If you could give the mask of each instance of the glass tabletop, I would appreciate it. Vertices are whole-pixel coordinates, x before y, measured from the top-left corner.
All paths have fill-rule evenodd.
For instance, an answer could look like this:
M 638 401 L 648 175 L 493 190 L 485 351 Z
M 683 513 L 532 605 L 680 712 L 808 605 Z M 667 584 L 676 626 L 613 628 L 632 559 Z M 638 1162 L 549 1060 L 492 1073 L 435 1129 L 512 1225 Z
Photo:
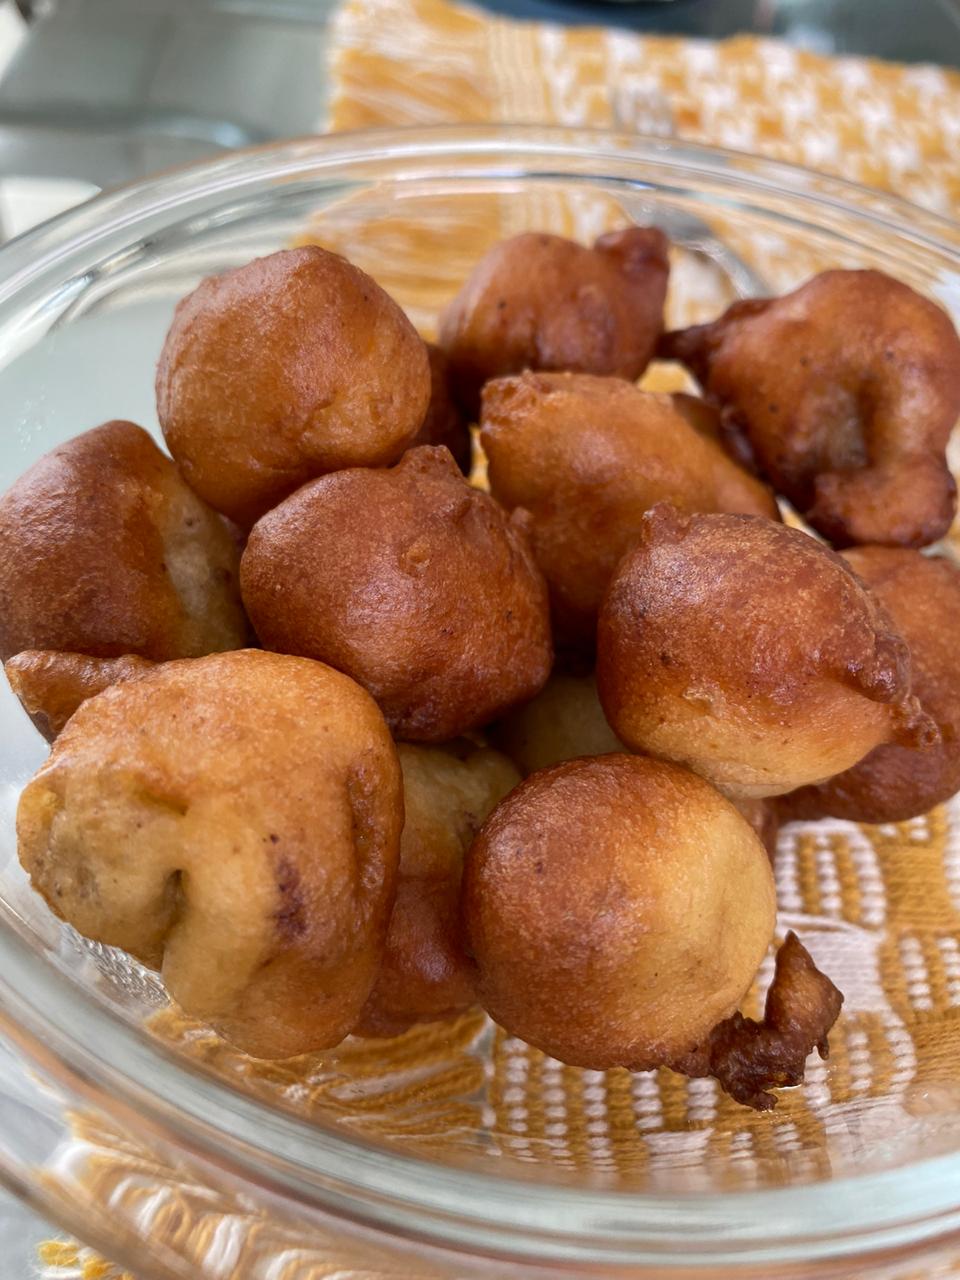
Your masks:
M 39 1217 L 7 1191 L 0 1189 L 0 1256 L 3 1260 L 3 1274 L 6 1280 L 40 1280 L 44 1273 L 39 1270 L 38 1246 L 43 1242 L 62 1238 L 62 1234 Z

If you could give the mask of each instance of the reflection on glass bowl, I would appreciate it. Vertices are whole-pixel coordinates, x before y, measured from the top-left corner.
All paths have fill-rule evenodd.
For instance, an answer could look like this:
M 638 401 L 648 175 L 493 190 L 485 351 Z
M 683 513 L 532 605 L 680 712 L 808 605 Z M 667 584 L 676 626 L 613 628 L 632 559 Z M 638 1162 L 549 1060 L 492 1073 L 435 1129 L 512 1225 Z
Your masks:
M 11 1186 L 142 1277 L 420 1276 L 652 1274 L 669 1265 L 699 1276 L 756 1265 L 762 1274 L 849 1274 L 850 1260 L 942 1249 L 960 1224 L 960 878 L 957 807 L 947 806 L 915 822 L 871 829 L 835 822 L 784 830 L 777 867 L 782 929 L 795 928 L 847 996 L 827 1064 L 811 1059 L 805 1087 L 785 1094 L 771 1116 L 744 1111 L 707 1082 L 662 1073 L 592 1072 L 563 1067 L 470 1012 L 454 1024 L 418 1027 L 394 1041 L 349 1041 L 333 1052 L 287 1063 L 254 1063 L 168 1007 L 156 977 L 57 923 L 30 891 L 16 861 L 13 821 L 18 792 L 45 749 L 7 689 L 0 691 L 0 1093 L 0 1171 Z M 347 135 L 251 151 L 103 197 L 33 232 L 0 252 L 0 391 L 6 412 L 0 459 L 0 489 L 52 445 L 107 418 L 128 418 L 156 431 L 152 370 L 176 300 L 204 275 L 302 239 L 339 249 L 379 279 L 430 337 L 437 313 L 490 242 L 528 228 L 588 238 L 625 221 L 655 222 L 681 236 L 675 250 L 671 324 L 713 316 L 738 293 L 730 255 L 780 292 L 826 266 L 878 266 L 956 309 L 960 298 L 960 230 L 918 209 L 801 170 L 657 139 L 508 127 Z

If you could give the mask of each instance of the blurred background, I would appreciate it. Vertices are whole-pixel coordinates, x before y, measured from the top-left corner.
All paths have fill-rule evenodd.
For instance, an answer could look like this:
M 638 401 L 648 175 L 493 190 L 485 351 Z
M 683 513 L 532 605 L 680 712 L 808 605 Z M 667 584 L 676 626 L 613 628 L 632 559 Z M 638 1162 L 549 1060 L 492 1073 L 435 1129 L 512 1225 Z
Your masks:
M 0 238 L 5 238 L 100 189 L 228 148 L 323 130 L 326 98 L 325 54 L 333 0 L 0 0 Z M 651 0 L 647 3 L 586 3 L 563 0 L 486 0 L 486 7 L 516 16 L 717 38 L 747 32 L 777 36 L 820 53 L 859 53 L 905 61 L 929 61 L 960 67 L 960 0 Z

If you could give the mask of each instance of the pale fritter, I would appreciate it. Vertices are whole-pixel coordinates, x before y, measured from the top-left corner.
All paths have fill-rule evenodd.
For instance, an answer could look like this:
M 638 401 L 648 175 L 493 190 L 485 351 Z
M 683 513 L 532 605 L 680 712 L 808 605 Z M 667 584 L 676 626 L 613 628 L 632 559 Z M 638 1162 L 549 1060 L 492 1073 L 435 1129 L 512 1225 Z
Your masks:
M 386 725 L 371 697 L 345 676 L 310 660 L 247 650 L 164 664 L 139 680 L 116 685 L 81 705 L 21 797 L 17 818 L 19 857 L 34 886 L 55 912 L 89 938 L 124 949 L 162 974 L 166 987 L 186 1013 L 208 1022 L 226 1038 L 255 1057 L 285 1057 L 337 1044 L 355 1025 L 377 976 L 395 889 L 403 811 L 400 767 Z

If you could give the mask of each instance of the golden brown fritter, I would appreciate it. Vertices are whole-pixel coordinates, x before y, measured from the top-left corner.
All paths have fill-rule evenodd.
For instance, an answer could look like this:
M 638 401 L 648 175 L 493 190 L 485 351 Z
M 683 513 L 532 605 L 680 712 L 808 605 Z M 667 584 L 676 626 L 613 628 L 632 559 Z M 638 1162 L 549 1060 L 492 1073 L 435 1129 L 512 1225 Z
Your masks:
M 776 901 L 769 860 L 756 835 L 734 807 L 707 783 L 682 768 L 641 757 L 617 754 L 563 763 L 533 774 L 496 808 L 467 853 L 462 901 L 468 944 L 477 964 L 479 1001 L 506 1030 L 569 1064 L 597 1069 L 621 1066 L 642 1070 L 681 1058 L 701 1044 L 715 1025 L 732 1014 L 752 982 L 773 933 Z
M 490 811 L 521 779 L 507 758 L 490 749 L 471 749 L 460 758 L 451 750 L 402 745 L 397 748 L 403 774 L 405 820 L 400 849 L 399 880 L 380 973 L 355 1032 L 371 1036 L 394 1036 L 414 1024 L 455 1016 L 475 1003 L 473 966 L 464 952 L 460 914 L 460 887 L 464 854 Z
M 610 727 L 599 701 L 594 674 L 580 675 L 555 672 L 539 695 L 514 711 L 488 730 L 489 738 L 514 764 L 524 777 L 555 764 L 582 757 L 594 757 L 624 751 L 624 747 Z M 739 797 L 731 801 L 749 823 L 766 848 L 772 860 L 776 851 L 780 820 L 776 803 L 762 799 Z
M 510 519 L 493 499 L 468 485 L 445 448 L 414 448 L 391 470 L 352 469 L 311 482 L 258 522 L 252 532 L 240 566 L 243 595 L 261 642 L 270 649 L 318 658 L 352 676 L 374 695 L 397 739 L 441 743 L 488 722 L 537 693 L 549 675 L 552 658 L 546 590 L 519 519 Z
M 27 649 L 56 649 L 112 658 L 132 653 L 156 660 L 193 656 L 238 647 L 247 641 L 247 623 L 240 603 L 237 573 L 240 553 L 221 519 L 190 491 L 169 459 L 161 453 L 146 431 L 130 422 L 112 421 L 65 442 L 41 458 L 0 499 L 0 658 L 4 660 Z
M 476 414 L 481 386 L 489 379 L 530 369 L 579 371 L 635 379 L 642 373 L 653 354 L 661 329 L 669 270 L 666 238 L 658 229 L 632 227 L 602 235 L 590 249 L 552 234 L 526 233 L 501 242 L 484 255 L 460 291 L 441 316 L 439 342 L 449 356 L 457 395 L 468 414 Z
M 850 549 L 843 556 L 884 606 L 911 650 L 913 692 L 939 729 L 939 741 L 922 747 L 887 744 L 878 747 L 850 769 L 815 787 L 808 787 L 781 800 L 784 817 L 817 818 L 828 815 L 860 822 L 879 823 L 903 821 L 924 813 L 960 791 L 960 670 L 957 645 L 960 634 L 960 570 L 946 559 L 925 556 L 911 550 L 870 546 Z
M 115 684 L 138 679 L 155 668 L 153 661 L 133 655 L 105 659 L 61 651 L 27 650 L 9 659 L 4 667 L 10 686 L 38 730 L 50 743 L 56 738 L 81 704 Z
M 430 399 L 430 374 L 426 347 L 398 306 L 369 276 L 339 256 L 313 245 L 278 252 L 204 281 L 179 304 L 159 362 L 156 386 L 158 414 L 167 444 L 191 487 L 212 506 L 246 527 L 310 478 L 345 467 L 389 465 L 415 439 Z
M 598 698 L 595 679 L 592 673 L 585 676 L 555 673 L 536 697 L 511 712 L 491 730 L 492 742 L 509 757 L 524 776 L 554 764 L 579 757 L 599 756 L 624 749 L 607 722 Z
M 824 535 L 838 545 L 875 543 L 918 547 L 945 534 L 956 510 L 956 487 L 945 460 L 946 441 L 960 414 L 960 339 L 945 311 L 907 286 L 877 271 L 826 271 L 783 298 L 738 302 L 714 323 L 666 335 L 660 351 L 687 364 L 709 396 L 722 407 L 725 429 L 751 451 L 760 472 Z
M 772 492 L 728 458 L 720 446 L 696 432 L 670 397 L 646 393 L 622 379 L 579 374 L 529 373 L 489 382 L 484 389 L 481 440 L 488 459 L 491 493 L 509 509 L 523 508 L 531 513 L 530 529 L 534 553 L 550 587 L 554 624 L 559 636 L 593 647 L 599 603 L 619 559 L 639 536 L 643 514 L 659 501 L 667 500 L 683 511 L 741 512 L 779 518 Z
M 489 739 L 510 758 L 524 777 L 555 764 L 582 757 L 593 757 L 624 751 L 624 747 L 610 727 L 599 701 L 594 674 L 580 675 L 555 672 L 541 692 L 531 701 L 516 709 L 488 731 Z M 739 797 L 731 801 L 751 826 L 773 859 L 776 850 L 780 819 L 776 804 L 769 800 Z
M 114 686 L 79 707 L 21 797 L 17 820 L 20 859 L 34 886 L 55 912 L 89 938 L 123 948 L 149 966 L 159 968 L 170 994 L 188 1014 L 208 1022 L 229 1041 L 257 1057 L 284 1057 L 334 1045 L 354 1027 L 376 978 L 394 894 L 403 811 L 400 768 L 386 725 L 371 698 L 346 676 L 308 660 L 248 650 L 163 665 L 139 680 Z
M 605 599 L 599 621 L 597 678 L 601 703 L 614 730 L 629 747 L 686 765 L 731 794 L 759 797 L 779 794 L 829 777 L 854 764 L 880 743 L 925 741 L 937 737 L 936 727 L 911 695 L 909 651 L 887 614 L 840 557 L 804 533 L 758 517 L 734 515 L 682 515 L 669 506 L 658 506 L 646 516 L 639 543 L 620 562 Z
M 429 358 L 431 379 L 431 397 L 425 418 L 411 446 L 430 445 L 447 447 L 463 474 L 470 475 L 472 458 L 472 440 L 468 423 L 453 399 L 450 384 L 449 363 L 445 353 L 433 343 L 427 343 L 427 349 Z
M 669 1064 L 676 1070 L 691 1077 L 713 1076 L 736 1101 L 758 1110 L 770 1110 L 776 1106 L 776 1099 L 768 1090 L 803 1083 L 806 1059 L 815 1047 L 824 1060 L 829 1054 L 828 1034 L 838 1017 L 844 998 L 829 978 L 820 971 L 797 936 L 791 931 L 777 953 L 774 979 L 767 993 L 764 1019 L 760 1023 L 736 1013 L 713 1029 L 703 1044 L 684 1057 Z

